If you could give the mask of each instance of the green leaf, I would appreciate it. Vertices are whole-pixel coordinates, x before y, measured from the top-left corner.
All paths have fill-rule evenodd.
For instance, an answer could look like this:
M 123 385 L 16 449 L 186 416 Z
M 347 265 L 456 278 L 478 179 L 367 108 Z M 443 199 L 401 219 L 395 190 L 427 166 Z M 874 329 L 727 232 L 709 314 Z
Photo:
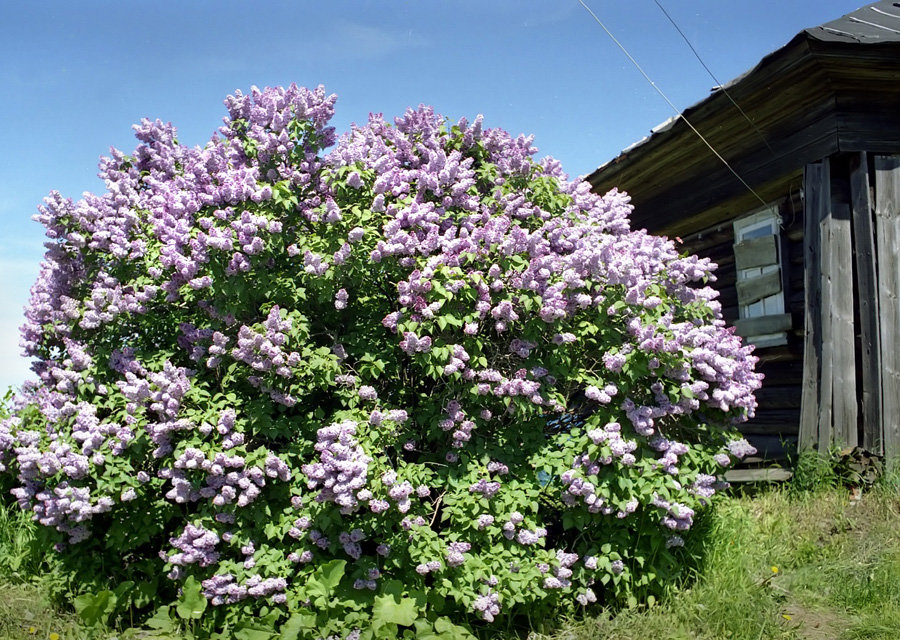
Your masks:
M 470 639 L 474 640 L 475 637 L 468 633 L 466 629 L 452 624 L 447 621 L 447 627 L 439 629 L 438 626 L 441 621 L 446 621 L 446 617 L 437 621 L 433 627 L 427 620 L 421 619 L 417 620 L 415 624 L 415 636 L 416 640 L 451 640 Z
M 74 608 L 86 625 L 91 626 L 107 623 L 110 615 L 114 610 L 117 599 L 114 593 L 108 590 L 104 590 L 94 594 L 85 594 L 74 599 Z
M 280 640 L 297 640 L 302 630 L 315 629 L 317 625 L 317 619 L 315 614 L 305 612 L 301 613 L 294 613 L 281 628 Z
M 418 617 L 418 611 L 415 601 L 411 598 L 399 597 L 395 595 L 381 595 L 375 597 L 373 609 L 373 625 L 377 628 L 387 624 L 396 624 L 402 626 L 411 626 Z
M 170 615 L 170 606 L 165 606 L 159 608 L 152 617 L 146 620 L 145 624 L 151 628 L 164 632 L 173 633 L 176 631 L 176 626 Z
M 257 627 L 246 626 L 238 630 L 234 634 L 234 638 L 237 640 L 270 640 L 275 637 L 271 631 L 262 629 Z
M 396 579 L 392 579 L 385 582 L 382 587 L 381 591 L 385 594 L 400 597 L 404 591 L 404 587 L 402 582 Z
M 346 561 L 336 559 L 328 562 L 322 565 L 314 571 L 310 579 L 307 583 L 307 592 L 310 597 L 321 597 L 330 598 L 333 592 L 340 582 L 345 572 Z
M 205 597 L 202 593 L 202 588 L 200 582 L 193 576 L 189 576 L 185 582 L 182 589 L 182 593 L 176 604 L 176 611 L 179 617 L 183 619 L 199 619 L 207 608 L 208 603 Z

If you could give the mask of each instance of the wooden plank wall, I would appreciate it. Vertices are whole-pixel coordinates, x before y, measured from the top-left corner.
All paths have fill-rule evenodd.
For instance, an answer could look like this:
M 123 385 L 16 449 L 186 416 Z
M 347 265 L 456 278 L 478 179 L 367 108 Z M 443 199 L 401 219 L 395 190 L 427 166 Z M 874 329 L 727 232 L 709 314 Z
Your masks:
M 831 303 L 828 316 L 831 325 L 832 363 L 832 400 L 833 404 L 832 427 L 832 443 L 840 447 L 855 447 L 858 443 L 858 412 L 856 366 L 856 345 L 854 319 L 854 299 L 853 260 L 850 207 L 846 202 L 833 202 L 830 223 L 831 246 L 829 252 L 831 256 Z
M 880 362 L 882 371 L 882 414 L 884 455 L 892 462 L 900 462 L 900 155 L 876 155 L 874 159 L 875 181 L 875 230 L 878 270 L 878 289 L 881 344 Z
M 863 429 L 862 446 L 867 450 L 879 454 L 883 452 L 882 431 L 881 380 L 878 287 L 875 251 L 874 226 L 872 216 L 874 208 L 870 191 L 868 159 L 866 152 L 851 155 L 849 162 L 854 241 L 856 257 L 856 281 L 858 294 L 859 338 L 861 385 L 860 395 Z
M 799 442 L 801 447 L 818 441 L 819 427 L 819 408 L 821 392 L 821 356 L 823 339 L 821 317 L 822 299 L 820 286 L 821 278 L 821 247 L 818 221 L 825 217 L 831 196 L 825 197 L 825 185 L 830 184 L 830 161 L 826 158 L 822 162 L 807 164 L 804 175 L 804 235 L 806 239 L 803 256 L 805 301 L 804 306 L 804 321 L 805 325 L 803 355 L 803 375 Z
M 833 156 L 807 165 L 803 182 L 792 185 L 778 207 L 782 220 L 780 244 L 785 310 L 792 320 L 786 345 L 756 350 L 766 380 L 757 395 L 759 406 L 756 416 L 740 429 L 768 459 L 777 459 L 790 452 L 791 446 L 814 447 L 824 452 L 833 446 L 846 447 L 859 444 L 868 450 L 900 461 L 900 230 L 900 156 L 855 152 Z M 718 263 L 716 285 L 726 321 L 733 325 L 738 319 L 738 300 L 732 219 L 684 237 L 685 250 Z
M 806 316 L 805 320 L 804 375 L 800 432 L 800 448 L 815 447 L 823 454 L 833 447 L 855 447 L 858 443 L 858 418 L 856 336 L 855 331 L 853 249 L 848 161 L 846 157 L 834 157 L 807 164 L 804 175 L 806 248 L 805 252 Z
M 900 459 L 900 335 L 900 155 L 875 155 L 870 159 L 865 151 L 838 155 L 807 165 L 804 178 L 806 243 L 804 256 L 806 293 L 806 307 L 802 410 L 799 447 L 815 447 L 823 453 L 832 447 L 854 447 L 861 441 L 863 448 L 892 460 Z M 870 178 L 874 172 L 874 197 Z

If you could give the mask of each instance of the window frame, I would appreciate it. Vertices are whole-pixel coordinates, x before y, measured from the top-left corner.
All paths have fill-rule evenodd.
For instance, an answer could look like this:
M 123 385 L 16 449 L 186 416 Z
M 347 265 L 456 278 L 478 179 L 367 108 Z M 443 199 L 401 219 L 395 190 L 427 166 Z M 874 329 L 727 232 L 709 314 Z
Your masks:
M 736 268 L 735 283 L 770 273 L 783 274 L 783 256 L 781 244 L 781 218 L 778 204 L 773 203 L 735 220 L 733 224 L 734 244 L 736 245 L 746 240 L 771 235 L 775 237 L 777 260 L 775 264 L 741 269 Z M 738 302 L 738 318 L 742 320 L 785 314 L 785 292 L 783 284 L 780 291 L 748 304 Z M 787 331 L 747 336 L 744 340 L 759 347 L 777 346 L 787 344 Z M 753 233 L 764 229 L 771 233 Z

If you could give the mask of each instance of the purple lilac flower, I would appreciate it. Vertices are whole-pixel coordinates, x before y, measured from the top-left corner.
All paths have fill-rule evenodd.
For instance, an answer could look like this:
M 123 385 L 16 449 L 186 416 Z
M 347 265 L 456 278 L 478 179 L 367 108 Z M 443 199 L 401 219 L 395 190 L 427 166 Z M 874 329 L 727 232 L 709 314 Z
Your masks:
M 358 395 L 363 400 L 373 400 L 377 399 L 378 395 L 376 391 L 372 386 L 364 385 L 359 388 Z
M 476 520 L 476 525 L 478 529 L 483 529 L 490 525 L 494 523 L 494 517 L 489 514 L 481 514 Z
M 475 612 L 479 614 L 482 619 L 491 623 L 500 612 L 500 596 L 489 590 L 476 598 L 472 606 Z
M 726 447 L 731 454 L 737 458 L 741 459 L 747 456 L 753 455 L 757 452 L 756 448 L 749 444 L 746 439 L 737 439 L 739 440 L 734 440 L 727 443 Z
M 490 499 L 498 492 L 501 487 L 501 483 L 497 482 L 492 482 L 484 479 L 483 478 L 469 487 L 469 491 L 473 493 L 479 493 L 486 498 Z
M 170 544 L 179 551 L 167 556 L 165 560 L 174 565 L 182 565 L 196 564 L 201 567 L 207 567 L 218 562 L 219 554 L 215 549 L 220 539 L 216 533 L 194 525 L 188 524 L 179 537 L 170 539 Z
M 471 544 L 467 542 L 451 542 L 448 546 L 447 553 L 445 557 L 449 567 L 457 567 L 461 565 L 465 562 L 465 558 L 464 554 L 471 549 Z
M 309 481 L 310 489 L 321 488 L 316 500 L 333 502 L 339 505 L 343 513 L 349 513 L 357 508 L 358 501 L 354 493 L 362 488 L 367 483 L 368 465 L 371 460 L 355 441 L 356 424 L 349 420 L 319 429 L 317 433 L 318 441 L 314 448 L 320 453 L 320 461 L 301 466 Z
M 722 467 L 726 467 L 731 466 L 732 462 L 728 454 L 723 453 L 719 453 L 714 456 L 714 460 Z

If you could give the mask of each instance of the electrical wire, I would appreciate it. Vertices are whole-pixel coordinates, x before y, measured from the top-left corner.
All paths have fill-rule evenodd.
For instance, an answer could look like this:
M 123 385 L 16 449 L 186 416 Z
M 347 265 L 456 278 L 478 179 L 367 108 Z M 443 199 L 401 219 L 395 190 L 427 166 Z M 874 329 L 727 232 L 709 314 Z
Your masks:
M 774 153 L 766 138 L 760 130 L 728 92 L 724 84 L 718 80 L 718 79 L 703 59 L 682 30 L 672 17 L 658 0 L 654 0 L 655 3 L 681 36 L 694 55 L 716 84 L 716 85 L 738 110 L 744 118 L 751 126 L 769 150 Z
M 757 192 L 746 182 L 728 162 L 684 115 L 648 75 L 636 60 L 583 0 L 578 0 L 579 2 L 620 49 L 648 82 L 676 113 L 710 150 L 729 170 L 741 183 L 741 184 L 761 202 L 763 206 L 768 206 L 767 202 L 761 198 Z

